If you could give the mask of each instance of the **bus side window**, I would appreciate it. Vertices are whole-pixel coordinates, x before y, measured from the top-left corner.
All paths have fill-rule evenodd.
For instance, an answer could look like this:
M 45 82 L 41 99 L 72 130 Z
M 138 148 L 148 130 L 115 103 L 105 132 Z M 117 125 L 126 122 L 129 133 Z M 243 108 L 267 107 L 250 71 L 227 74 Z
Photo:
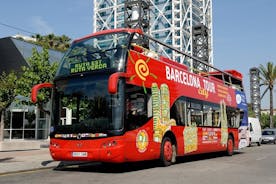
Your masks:
M 189 105 L 191 106 L 187 108 L 190 108 L 191 118 L 191 123 L 192 125 L 195 124 L 198 126 L 202 126 L 203 124 L 203 110 L 202 112 L 203 105 L 201 101 L 195 100 L 191 100 Z
M 220 122 L 219 121 L 219 112 L 215 111 L 214 110 L 212 114 L 213 122 L 213 126 L 215 127 L 219 127 Z
M 191 126 L 192 125 L 191 121 L 192 123 L 191 118 L 191 109 L 187 109 L 187 117 L 186 126 Z
M 212 126 L 212 107 L 210 105 L 204 104 L 203 107 L 203 118 L 204 124 L 202 125 L 207 126 Z
M 240 114 L 239 110 L 232 108 L 228 107 L 227 110 L 228 128 L 229 127 L 238 128 L 239 126 L 240 118 Z
M 220 127 L 220 115 L 219 106 L 217 105 L 213 105 L 212 116 L 212 122 L 213 122 L 212 126 L 215 127 Z
M 194 116 L 193 113 L 191 117 L 192 119 L 192 124 L 195 123 L 196 123 L 197 126 L 202 126 L 203 125 L 202 116 L 202 111 L 199 111 L 195 112 Z
M 175 102 L 171 108 L 170 113 L 170 118 L 175 120 L 177 125 L 185 125 L 185 99 L 181 99 L 181 98 L 179 99 Z
M 179 110 L 177 108 L 177 106 L 175 102 L 171 108 L 170 113 L 170 118 L 175 120 L 177 125 L 181 124 L 180 123 L 180 121 Z

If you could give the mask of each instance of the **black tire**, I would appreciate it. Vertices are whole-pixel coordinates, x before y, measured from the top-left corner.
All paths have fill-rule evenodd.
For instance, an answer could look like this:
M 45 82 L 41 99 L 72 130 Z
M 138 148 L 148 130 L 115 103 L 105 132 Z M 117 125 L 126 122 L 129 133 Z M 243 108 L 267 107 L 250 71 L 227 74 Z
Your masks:
M 257 145 L 260 146 L 261 146 L 261 142 L 262 142 L 260 139 L 258 143 L 257 141 Z
M 232 156 L 234 153 L 234 141 L 232 136 L 230 136 L 228 137 L 227 146 L 226 155 L 228 156 Z
M 249 143 L 248 147 L 251 147 L 252 146 L 251 137 L 249 140 Z
M 160 162 L 161 166 L 168 166 L 176 162 L 176 146 L 174 145 L 169 137 L 164 137 L 162 141 L 161 148 L 160 158 Z

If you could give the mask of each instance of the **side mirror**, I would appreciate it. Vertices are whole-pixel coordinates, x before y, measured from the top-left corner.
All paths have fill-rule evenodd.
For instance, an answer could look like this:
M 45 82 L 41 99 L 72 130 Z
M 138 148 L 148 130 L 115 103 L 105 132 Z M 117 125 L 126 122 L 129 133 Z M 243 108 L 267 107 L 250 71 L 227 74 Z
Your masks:
M 51 83 L 41 83 L 43 84 L 38 84 L 33 87 L 31 93 L 31 101 L 34 103 L 38 102 L 37 101 L 37 95 L 39 90 L 43 88 L 53 88 L 53 84 Z
M 124 78 L 128 78 L 127 74 L 122 72 L 118 72 L 113 74 L 109 77 L 108 84 L 108 91 L 110 94 L 114 94 L 118 91 L 117 87 L 118 89 L 117 85 L 118 87 L 118 82 L 119 78 L 124 77 Z

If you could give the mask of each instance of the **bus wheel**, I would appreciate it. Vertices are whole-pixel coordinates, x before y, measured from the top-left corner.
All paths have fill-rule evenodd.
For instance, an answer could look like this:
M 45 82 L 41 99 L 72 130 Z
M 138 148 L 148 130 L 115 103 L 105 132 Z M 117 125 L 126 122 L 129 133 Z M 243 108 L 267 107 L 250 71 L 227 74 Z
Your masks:
M 169 137 L 165 137 L 162 142 L 161 147 L 161 153 L 160 157 L 161 165 L 164 166 L 168 166 L 172 164 L 173 163 L 175 163 L 176 159 L 176 149 L 175 145 L 173 145 L 170 138 Z
M 232 156 L 234 152 L 234 142 L 232 136 L 229 136 L 227 143 L 227 149 L 226 153 L 228 156 Z

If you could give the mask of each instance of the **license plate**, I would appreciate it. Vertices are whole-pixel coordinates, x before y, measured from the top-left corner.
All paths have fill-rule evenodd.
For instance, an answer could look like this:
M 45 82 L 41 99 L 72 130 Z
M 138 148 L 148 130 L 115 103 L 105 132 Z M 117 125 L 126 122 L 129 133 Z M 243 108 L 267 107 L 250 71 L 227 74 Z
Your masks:
M 86 152 L 72 152 L 72 156 L 75 157 L 87 157 L 88 155 L 88 153 Z

